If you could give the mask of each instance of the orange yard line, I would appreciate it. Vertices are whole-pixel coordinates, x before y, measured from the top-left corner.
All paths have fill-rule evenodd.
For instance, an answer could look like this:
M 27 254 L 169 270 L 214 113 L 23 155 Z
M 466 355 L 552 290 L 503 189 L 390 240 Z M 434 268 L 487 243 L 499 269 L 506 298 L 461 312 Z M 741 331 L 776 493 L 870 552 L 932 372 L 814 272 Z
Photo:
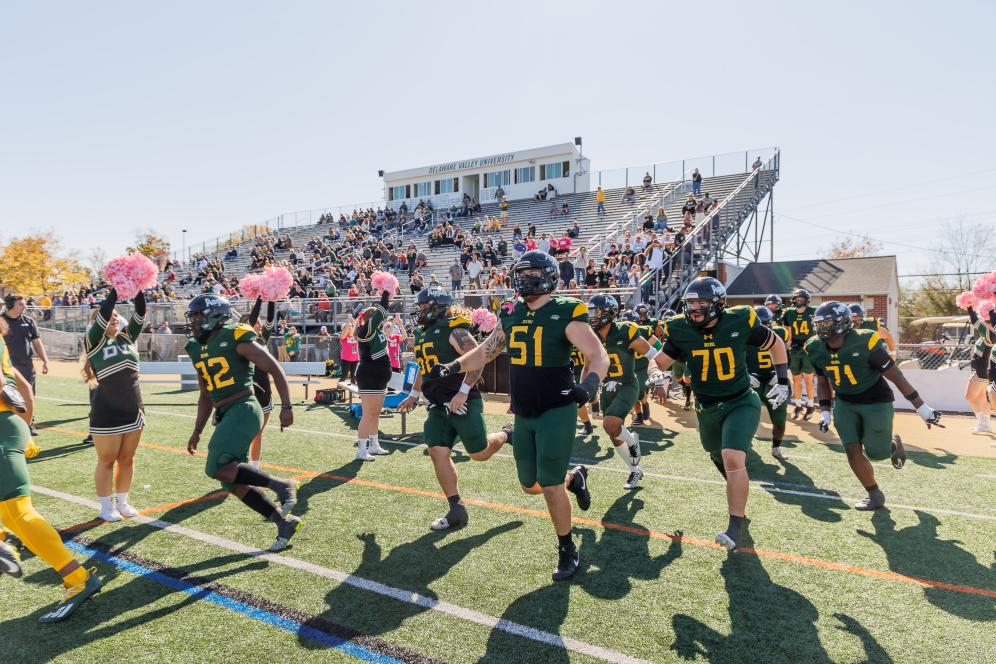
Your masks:
M 738 550 L 738 554 L 751 554 L 761 557 L 857 575 L 987 597 L 996 598 L 996 591 L 983 588 L 954 584 L 908 576 L 889 571 L 876 570 L 784 552 L 744 547 Z M 294 479 L 308 479 L 319 477 L 376 489 L 434 498 L 445 499 L 445 495 L 440 492 L 394 485 L 353 477 L 280 466 L 263 462 L 260 466 L 295 474 Z M 658 539 L 675 540 L 698 546 L 715 549 L 724 549 L 714 542 L 682 535 L 672 534 L 605 521 L 574 516 L 573 522 Z M 465 503 L 498 511 L 549 519 L 549 514 L 543 511 L 468 498 L 464 498 Z M 142 442 L 141 446 L 187 456 L 185 449 L 151 443 Z M 85 435 L 84 432 L 52 427 L 48 430 L 74 435 Z M 208 499 L 208 495 L 189 501 L 182 501 L 172 506 Z M 205 456 L 198 451 L 197 456 Z M 154 511 L 160 508 L 149 508 Z

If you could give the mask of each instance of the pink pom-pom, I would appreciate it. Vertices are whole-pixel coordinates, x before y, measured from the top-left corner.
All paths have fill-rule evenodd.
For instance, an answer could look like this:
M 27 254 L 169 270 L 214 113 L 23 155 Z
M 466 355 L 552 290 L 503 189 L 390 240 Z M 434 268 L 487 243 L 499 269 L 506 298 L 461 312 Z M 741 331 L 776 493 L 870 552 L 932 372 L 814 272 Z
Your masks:
M 493 313 L 483 308 L 476 308 L 471 313 L 471 322 L 482 332 L 489 333 L 497 326 L 497 316 Z
M 978 303 L 978 299 L 975 294 L 970 291 L 964 291 L 956 297 L 956 305 L 962 309 L 967 309 L 971 307 L 975 307 Z
M 258 295 L 262 297 L 264 301 L 274 302 L 286 299 L 293 283 L 293 278 L 289 271 L 286 267 L 281 267 L 271 266 L 266 268 L 262 274 L 258 278 L 257 286 L 258 288 Z
M 973 283 L 972 293 L 980 300 L 991 299 L 996 293 L 996 270 L 982 275 Z
M 141 291 L 155 287 L 158 282 L 159 271 L 156 265 L 147 257 L 140 253 L 134 252 L 111 259 L 103 269 L 104 276 L 116 290 L 119 299 L 132 299 Z
M 992 300 L 980 300 L 975 307 L 977 313 L 982 320 L 988 320 L 990 312 L 996 309 L 996 301 Z
M 261 295 L 260 284 L 261 275 L 257 274 L 245 274 L 239 281 L 239 289 L 243 297 L 249 300 L 255 300 Z
M 391 273 L 383 271 L 375 271 L 371 276 L 371 284 L 380 291 L 387 291 L 392 296 L 396 294 L 399 287 L 399 283 L 396 277 Z

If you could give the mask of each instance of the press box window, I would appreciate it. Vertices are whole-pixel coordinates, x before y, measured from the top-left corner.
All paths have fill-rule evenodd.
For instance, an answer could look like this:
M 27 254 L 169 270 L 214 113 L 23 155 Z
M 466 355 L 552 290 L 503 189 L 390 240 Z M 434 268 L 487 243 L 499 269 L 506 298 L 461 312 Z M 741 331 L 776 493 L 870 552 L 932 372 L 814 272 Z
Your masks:
M 570 162 L 567 161 L 544 164 L 540 164 L 540 180 L 548 180 L 569 177 L 569 173 Z
M 507 170 L 488 173 L 485 173 L 485 188 L 491 188 L 511 184 L 511 172 Z
M 410 198 L 410 185 L 400 185 L 391 188 L 390 190 L 391 200 L 398 200 L 408 198 Z
M 422 182 L 416 183 L 415 188 L 416 192 L 416 196 L 421 197 L 432 195 L 432 184 L 431 180 L 426 182 Z
M 438 194 L 453 193 L 458 191 L 457 178 L 450 178 L 442 180 L 435 180 L 435 193 Z
M 515 169 L 515 183 L 526 183 L 535 181 L 535 175 L 536 166 L 530 166 Z

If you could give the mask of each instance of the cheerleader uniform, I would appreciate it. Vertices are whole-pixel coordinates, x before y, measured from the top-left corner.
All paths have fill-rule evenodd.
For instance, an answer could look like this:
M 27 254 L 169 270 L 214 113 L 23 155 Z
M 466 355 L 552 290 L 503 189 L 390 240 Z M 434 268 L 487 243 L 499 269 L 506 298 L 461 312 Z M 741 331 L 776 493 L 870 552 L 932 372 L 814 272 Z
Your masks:
M 376 305 L 366 308 L 361 314 L 356 327 L 355 335 L 359 345 L 359 362 L 355 372 L 356 383 L 360 395 L 384 395 L 392 374 L 388 348 L 388 341 L 381 328 L 387 317 L 386 310 L 388 295 L 386 291 L 382 296 L 380 306 Z
M 271 413 L 273 407 L 271 383 L 269 374 L 258 366 L 254 365 L 253 390 L 255 395 L 261 406 L 262 414 Z M 269 302 L 267 306 L 267 318 L 262 321 L 262 331 L 255 341 L 266 351 L 272 334 L 275 315 L 275 303 Z M 248 322 L 251 327 L 258 321 L 262 300 L 258 299 L 250 313 Z
M 139 385 L 139 355 L 136 343 L 145 323 L 146 304 L 144 294 L 140 292 L 134 299 L 134 314 L 124 329 L 113 339 L 106 337 L 106 329 L 116 302 L 116 291 L 112 288 L 98 310 L 96 318 L 85 339 L 85 351 L 97 380 L 97 387 L 92 391 L 89 435 L 115 435 L 140 430 L 144 427 L 144 406 Z

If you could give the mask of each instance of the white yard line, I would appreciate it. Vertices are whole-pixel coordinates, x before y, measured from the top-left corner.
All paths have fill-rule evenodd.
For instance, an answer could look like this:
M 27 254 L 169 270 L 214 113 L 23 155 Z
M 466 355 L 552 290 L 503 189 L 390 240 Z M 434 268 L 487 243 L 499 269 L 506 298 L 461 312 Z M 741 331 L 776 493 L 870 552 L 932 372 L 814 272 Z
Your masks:
M 864 495 L 848 494 L 827 488 L 820 493 L 782 487 L 796 485 L 788 483 L 754 480 L 750 486 L 775 494 L 785 494 L 849 504 L 849 500 L 863 499 Z M 996 510 L 989 510 L 992 514 L 980 514 L 968 510 L 986 509 L 968 505 L 952 505 L 962 509 L 956 510 L 912 503 L 899 503 L 888 502 L 889 509 L 902 509 L 965 517 L 974 519 L 996 521 Z M 725 486 L 725 481 L 684 475 L 677 475 L 654 472 L 644 466 L 644 473 L 646 477 L 699 484 Z M 600 472 L 605 471 L 628 475 L 630 470 L 616 467 L 611 463 L 600 462 L 593 459 L 581 457 L 572 457 L 572 462 L 593 464 Z M 291 431 L 309 434 L 349 440 L 353 440 L 355 436 L 333 432 L 296 427 Z M 146 413 L 189 419 L 196 419 L 194 415 L 165 410 L 147 409 Z M 423 444 L 381 437 L 381 442 L 410 447 L 417 447 Z M 47 397 L 36 397 L 36 399 L 70 404 L 90 405 L 84 402 Z M 514 459 L 513 454 L 498 452 L 493 456 Z M 872 464 L 879 468 L 892 470 L 891 464 Z M 266 427 L 279 432 L 279 424 L 271 423 Z M 996 476 L 979 475 L 987 480 Z M 789 458 L 803 458 L 792 454 Z
M 562 648 L 610 662 L 622 664 L 649 664 L 649 662 L 618 652 L 503 619 L 499 619 L 484 613 L 374 581 L 298 559 L 278 554 L 268 553 L 232 540 L 182 526 L 143 516 L 139 516 L 131 520 L 178 535 L 235 552 L 264 559 L 272 563 L 302 571 L 384 596 L 402 602 L 415 605 L 492 629 L 498 630 L 546 645 Z M 55 490 L 33 485 L 31 490 L 40 494 L 59 499 L 97 511 L 100 507 L 96 501 Z

